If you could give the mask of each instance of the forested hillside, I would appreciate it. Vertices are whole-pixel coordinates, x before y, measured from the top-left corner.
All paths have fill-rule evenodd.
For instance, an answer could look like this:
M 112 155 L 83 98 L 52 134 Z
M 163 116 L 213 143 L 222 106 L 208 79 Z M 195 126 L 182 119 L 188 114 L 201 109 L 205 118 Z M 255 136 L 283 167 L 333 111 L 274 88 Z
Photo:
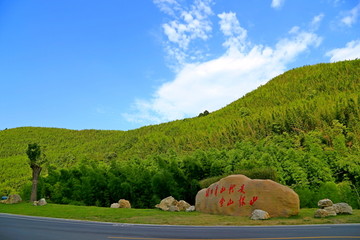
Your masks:
M 11 191 L 19 191 L 28 183 L 31 176 L 25 153 L 28 143 L 39 143 L 48 157 L 48 171 L 44 172 L 41 194 L 57 202 L 105 206 L 115 198 L 126 197 L 135 202 L 135 206 L 146 207 L 152 206 L 159 199 L 169 194 L 192 201 L 201 180 L 226 174 L 244 172 L 255 177 L 270 177 L 297 190 L 301 197 L 303 206 L 311 206 L 311 199 L 319 196 L 325 192 L 331 192 L 337 198 L 346 198 L 355 207 L 359 207 L 357 191 L 360 185 L 360 60 L 354 60 L 335 63 L 306 66 L 291 70 L 273 79 L 263 86 L 216 112 L 200 114 L 196 117 L 128 131 L 76 130 L 25 127 L 0 131 L 0 190 L 3 195 Z M 82 199 L 78 195 L 87 196 Z

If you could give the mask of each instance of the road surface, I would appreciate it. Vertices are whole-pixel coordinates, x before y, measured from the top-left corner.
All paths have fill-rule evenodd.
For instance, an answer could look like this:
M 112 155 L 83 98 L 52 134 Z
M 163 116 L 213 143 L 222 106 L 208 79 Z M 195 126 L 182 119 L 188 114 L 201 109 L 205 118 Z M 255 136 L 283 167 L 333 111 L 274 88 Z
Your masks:
M 279 226 L 254 226 L 250 227 L 242 226 L 231 227 L 221 226 L 211 227 L 189 226 L 138 225 L 132 224 L 93 222 L 26 216 L 7 214 L 0 213 L 0 239 L 3 240 L 103 240 L 119 239 L 124 240 L 153 240 L 188 239 L 193 240 L 208 239 L 225 240 L 229 239 L 244 240 L 263 240 L 324 239 L 360 239 L 360 224 L 322 225 Z

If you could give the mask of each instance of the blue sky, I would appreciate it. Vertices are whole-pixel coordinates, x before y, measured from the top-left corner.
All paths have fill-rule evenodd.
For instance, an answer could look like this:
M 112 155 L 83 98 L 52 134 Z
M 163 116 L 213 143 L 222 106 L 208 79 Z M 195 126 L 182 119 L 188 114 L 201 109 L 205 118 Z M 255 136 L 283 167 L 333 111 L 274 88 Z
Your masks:
M 348 59 L 360 58 L 360 0 L 254 0 L 107 0 L 103 1 L 83 0 L 0 0 L 0 81 L 1 85 L 0 104 L 0 129 L 28 126 L 53 127 L 73 129 L 97 129 L 128 130 L 143 126 L 196 116 L 205 110 L 214 111 L 223 107 L 276 76 L 292 68 L 323 62 L 332 62 Z

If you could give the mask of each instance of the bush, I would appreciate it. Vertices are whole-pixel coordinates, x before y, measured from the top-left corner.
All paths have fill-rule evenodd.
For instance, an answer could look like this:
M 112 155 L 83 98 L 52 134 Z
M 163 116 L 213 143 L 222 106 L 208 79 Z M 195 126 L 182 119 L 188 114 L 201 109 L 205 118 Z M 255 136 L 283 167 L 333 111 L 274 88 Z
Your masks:
M 236 174 L 241 174 L 246 176 L 252 179 L 268 179 L 272 180 L 276 182 L 278 181 L 277 173 L 274 169 L 270 168 L 253 168 L 255 169 L 237 170 L 233 173 Z
M 316 198 L 316 192 L 315 192 L 311 189 L 305 187 L 301 187 L 303 188 L 294 189 L 297 194 L 299 195 L 300 203 L 300 208 L 316 208 L 318 200 L 314 198 Z
M 338 184 L 337 185 L 340 196 L 340 201 L 343 202 L 347 203 L 353 207 L 354 208 L 360 208 L 359 204 L 359 200 L 354 188 L 352 186 L 351 182 L 347 181 L 345 181 Z
M 317 201 L 323 199 L 327 198 L 332 200 L 335 204 L 336 203 L 340 202 L 340 194 L 339 190 L 337 186 L 334 182 L 328 182 L 321 184 L 321 185 L 318 190 L 317 197 Z

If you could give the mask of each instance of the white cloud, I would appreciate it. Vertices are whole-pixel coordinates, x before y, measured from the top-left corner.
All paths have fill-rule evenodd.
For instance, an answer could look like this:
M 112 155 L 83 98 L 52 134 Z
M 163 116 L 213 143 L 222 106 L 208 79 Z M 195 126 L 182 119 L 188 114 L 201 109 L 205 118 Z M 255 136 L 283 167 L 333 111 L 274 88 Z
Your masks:
M 230 51 L 236 50 L 244 51 L 246 46 L 246 42 L 247 32 L 244 28 L 241 27 L 235 13 L 229 12 L 231 13 L 227 13 L 217 14 L 220 19 L 220 28 L 224 35 L 227 39 L 224 43 L 223 46 L 227 47 Z
M 143 123 L 156 123 L 196 116 L 205 110 L 212 111 L 216 110 L 238 99 L 249 91 L 256 89 L 259 85 L 264 84 L 269 80 L 285 71 L 289 63 L 312 46 L 317 47 L 321 42 L 321 38 L 312 32 L 304 31 L 297 27 L 292 28 L 289 32 L 288 37 L 279 40 L 274 47 L 251 44 L 247 39 L 247 31 L 240 26 L 235 14 L 231 13 L 223 13 L 218 15 L 219 19 L 220 28 L 225 38 L 223 46 L 227 47 L 225 53 L 218 58 L 198 63 L 185 63 L 177 73 L 174 79 L 160 86 L 151 99 L 147 101 L 137 101 L 134 106 L 136 110 L 134 114 L 127 114 L 126 117 L 131 121 L 137 121 Z
M 179 3 L 175 0 L 153 0 L 154 4 L 157 5 L 160 10 L 165 13 L 171 16 L 175 16 L 176 15 L 175 11 L 180 9 L 181 8 Z
M 360 40 L 353 40 L 355 41 L 348 42 L 344 48 L 340 48 L 334 49 L 326 53 L 327 54 L 325 55 L 330 57 L 330 61 L 333 62 L 345 60 L 350 60 L 358 58 L 360 58 Z
M 272 0 L 271 7 L 277 9 L 281 8 L 283 5 L 285 1 L 286 0 Z
M 322 13 L 314 17 L 310 24 L 310 28 L 314 31 L 318 29 L 322 20 L 323 19 L 325 15 Z
M 348 12 L 345 15 L 341 20 L 342 23 L 349 27 L 356 23 L 359 16 L 360 8 L 360 3 Z
M 189 7 L 183 6 L 174 0 L 154 0 L 154 2 L 159 8 L 159 9 L 173 18 L 173 20 L 167 22 L 162 25 L 164 33 L 167 38 L 165 42 L 165 50 L 170 57 L 176 60 L 176 64 L 184 64 L 184 58 L 192 59 L 198 59 L 198 55 L 194 54 L 199 52 L 199 50 L 190 48 L 191 42 L 199 39 L 204 41 L 209 39 L 212 29 L 212 25 L 209 16 L 213 15 L 211 8 L 212 0 L 195 0 L 193 4 Z

